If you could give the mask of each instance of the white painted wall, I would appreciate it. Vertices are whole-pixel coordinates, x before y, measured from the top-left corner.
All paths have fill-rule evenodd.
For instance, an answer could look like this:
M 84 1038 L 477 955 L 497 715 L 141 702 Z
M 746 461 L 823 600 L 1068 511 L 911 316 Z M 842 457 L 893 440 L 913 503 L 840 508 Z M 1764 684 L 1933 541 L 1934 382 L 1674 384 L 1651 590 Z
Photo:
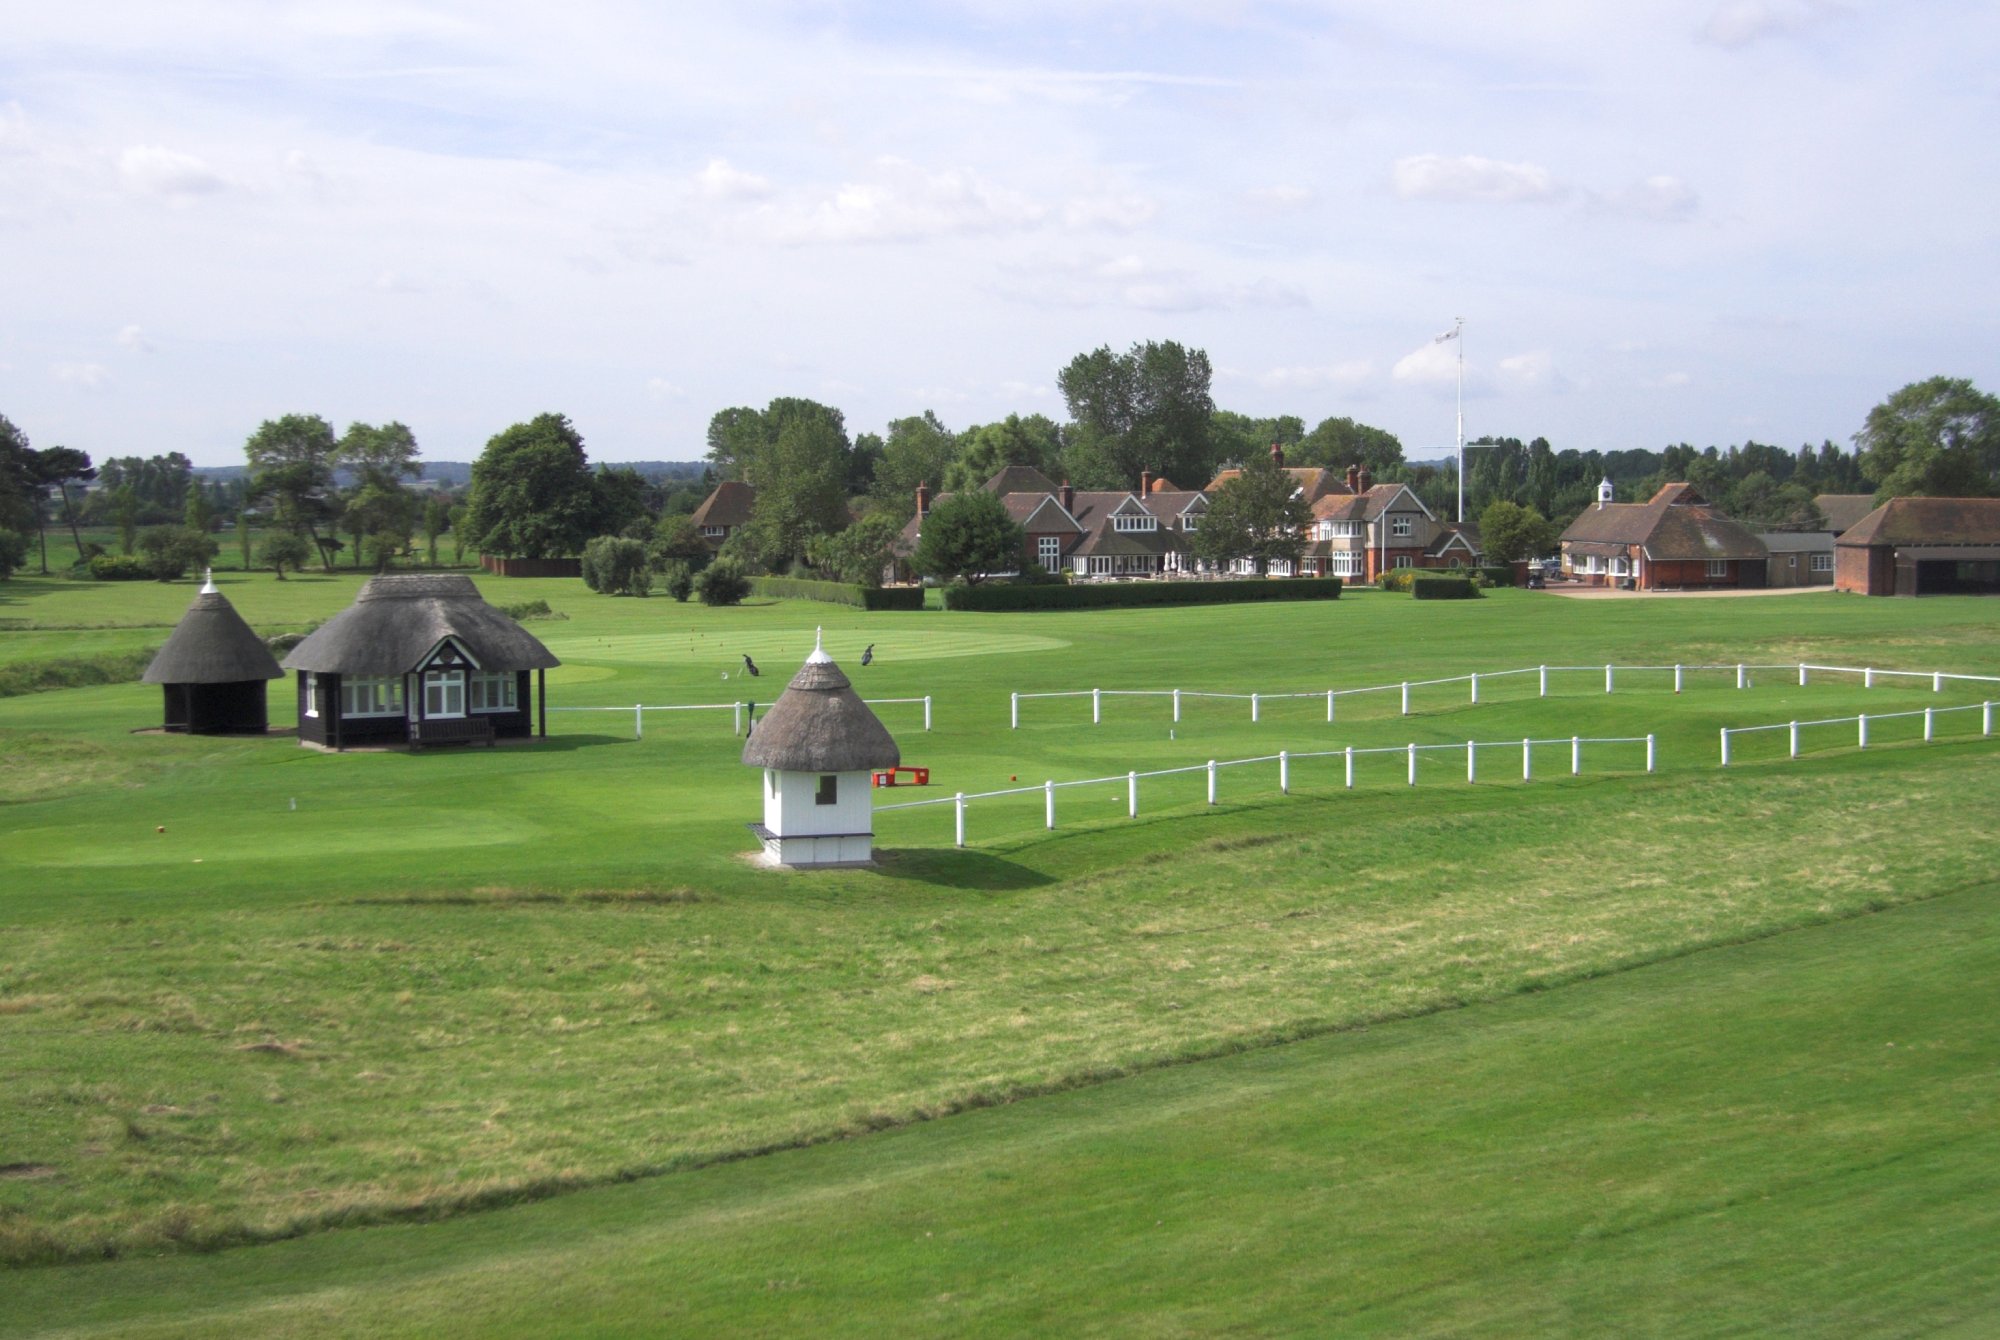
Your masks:
M 821 774 L 764 770 L 764 826 L 780 838 L 841 834 L 867 834 L 872 832 L 872 798 L 868 771 L 838 773 L 837 778 L 838 803 L 829 806 L 815 803 Z

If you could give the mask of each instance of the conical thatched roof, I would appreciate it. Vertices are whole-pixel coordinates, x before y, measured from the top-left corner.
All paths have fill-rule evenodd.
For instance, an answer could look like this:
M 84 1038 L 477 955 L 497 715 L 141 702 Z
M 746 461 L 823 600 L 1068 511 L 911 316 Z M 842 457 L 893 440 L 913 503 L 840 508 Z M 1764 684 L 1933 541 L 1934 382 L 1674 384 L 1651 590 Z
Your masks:
M 282 660 L 286 669 L 365 676 L 393 676 L 411 672 L 447 635 L 458 639 L 486 671 L 550 668 L 561 663 L 542 643 L 508 616 L 485 602 L 473 582 L 463 575 L 391 574 L 374 577 L 363 587 L 354 604 L 307 637 Z
M 224 595 L 206 587 L 194 600 L 141 678 L 148 684 L 220 684 L 277 679 L 285 676 L 276 659 Z
M 852 687 L 847 677 L 824 651 L 816 648 L 764 718 L 757 722 L 744 748 L 741 760 L 747 765 L 784 771 L 830 773 L 897 767 L 901 756 L 895 740 Z

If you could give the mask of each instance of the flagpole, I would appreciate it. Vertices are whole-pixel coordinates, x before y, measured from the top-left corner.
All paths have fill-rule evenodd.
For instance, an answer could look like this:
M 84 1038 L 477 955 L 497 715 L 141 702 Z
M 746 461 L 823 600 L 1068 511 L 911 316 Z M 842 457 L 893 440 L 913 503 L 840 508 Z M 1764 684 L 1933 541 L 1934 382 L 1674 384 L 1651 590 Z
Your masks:
M 1457 348 L 1457 407 L 1456 424 L 1458 491 L 1457 519 L 1461 526 L 1464 522 L 1464 454 L 1463 407 L 1463 373 L 1464 365 L 1462 332 L 1463 317 L 1455 318 L 1454 335 Z

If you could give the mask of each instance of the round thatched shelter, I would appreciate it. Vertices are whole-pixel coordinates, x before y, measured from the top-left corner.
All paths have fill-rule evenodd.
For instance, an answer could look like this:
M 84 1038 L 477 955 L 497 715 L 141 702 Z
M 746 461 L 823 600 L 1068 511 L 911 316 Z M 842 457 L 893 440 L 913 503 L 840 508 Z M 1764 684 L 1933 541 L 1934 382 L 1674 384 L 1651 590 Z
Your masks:
M 895 741 L 828 653 L 818 646 L 746 741 L 741 761 L 764 770 L 764 821 L 750 826 L 763 844 L 766 863 L 796 867 L 866 864 L 872 860 L 871 770 L 899 766 L 901 754 Z
M 169 732 L 206 734 L 263 734 L 268 728 L 267 682 L 285 677 L 276 659 L 223 594 L 218 593 L 211 578 L 206 582 L 142 676 L 142 681 L 164 687 L 164 728 Z
M 338 749 L 353 744 L 405 741 L 414 744 L 481 742 L 533 735 L 537 729 L 536 699 L 543 699 L 539 732 L 546 734 L 544 671 L 561 663 L 543 644 L 508 615 L 486 603 L 469 577 L 445 574 L 387 574 L 370 579 L 351 606 L 307 637 L 282 660 L 284 668 L 298 672 L 300 740 Z M 535 692 L 530 693 L 529 672 L 536 672 Z

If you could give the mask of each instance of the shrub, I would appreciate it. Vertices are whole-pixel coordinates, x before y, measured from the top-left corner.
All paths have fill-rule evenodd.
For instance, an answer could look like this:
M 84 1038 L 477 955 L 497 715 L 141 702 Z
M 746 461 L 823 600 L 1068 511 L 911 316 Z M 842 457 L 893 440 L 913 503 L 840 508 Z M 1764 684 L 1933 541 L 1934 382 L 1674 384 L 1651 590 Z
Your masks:
M 26 537 L 12 530 L 0 528 L 0 581 L 8 578 L 25 563 L 28 547 Z
M 663 573 L 665 589 L 670 596 L 678 602 L 686 602 L 692 593 L 694 586 L 694 575 L 688 563 L 677 561 L 668 563 Z
M 206 533 L 183 526 L 154 526 L 141 532 L 136 545 L 143 557 L 149 575 L 163 583 L 184 577 L 190 569 L 212 561 L 218 550 L 216 542 Z
M 499 606 L 500 611 L 509 617 L 518 621 L 537 618 L 554 619 L 563 619 L 568 616 L 554 612 L 544 599 L 534 599 Z
M 1483 578 L 1488 586 L 1504 588 L 1513 586 L 1517 580 L 1512 565 L 1488 565 L 1475 570 Z
M 150 579 L 152 573 L 147 563 L 136 555 L 110 554 L 99 554 L 90 559 L 87 566 L 90 577 L 102 581 L 121 581 Z
M 97 685 L 129 683 L 138 679 L 157 652 L 157 647 L 125 652 L 110 652 L 40 661 L 20 661 L 0 666 L 0 698 L 51 690 Z
M 948 586 L 943 592 L 947 610 L 1012 611 L 1188 604 L 1237 603 L 1338 599 L 1344 584 L 1339 577 L 1270 580 L 1266 579 L 1204 582 L 1144 582 L 1109 584 L 1036 584 L 1016 583 Z
M 1414 579 L 1409 588 L 1414 599 L 1423 600 L 1449 600 L 1482 598 L 1483 594 L 1475 581 L 1460 577 L 1427 574 Z
M 751 590 L 760 597 L 810 600 L 853 606 L 869 610 L 921 610 L 924 604 L 924 590 L 920 587 L 874 587 L 836 582 L 773 577 L 750 578 Z
M 619 536 L 599 536 L 585 544 L 580 563 L 582 578 L 589 589 L 604 594 L 646 595 L 651 589 L 646 546 L 640 540 Z
M 694 586 L 701 603 L 713 607 L 737 605 L 751 592 L 751 580 L 737 561 L 729 558 L 718 558 L 695 579 Z
M 294 533 L 281 531 L 264 538 L 259 555 L 264 562 L 273 568 L 279 580 L 284 580 L 284 573 L 287 566 L 297 572 L 309 560 L 310 550 L 304 538 Z

